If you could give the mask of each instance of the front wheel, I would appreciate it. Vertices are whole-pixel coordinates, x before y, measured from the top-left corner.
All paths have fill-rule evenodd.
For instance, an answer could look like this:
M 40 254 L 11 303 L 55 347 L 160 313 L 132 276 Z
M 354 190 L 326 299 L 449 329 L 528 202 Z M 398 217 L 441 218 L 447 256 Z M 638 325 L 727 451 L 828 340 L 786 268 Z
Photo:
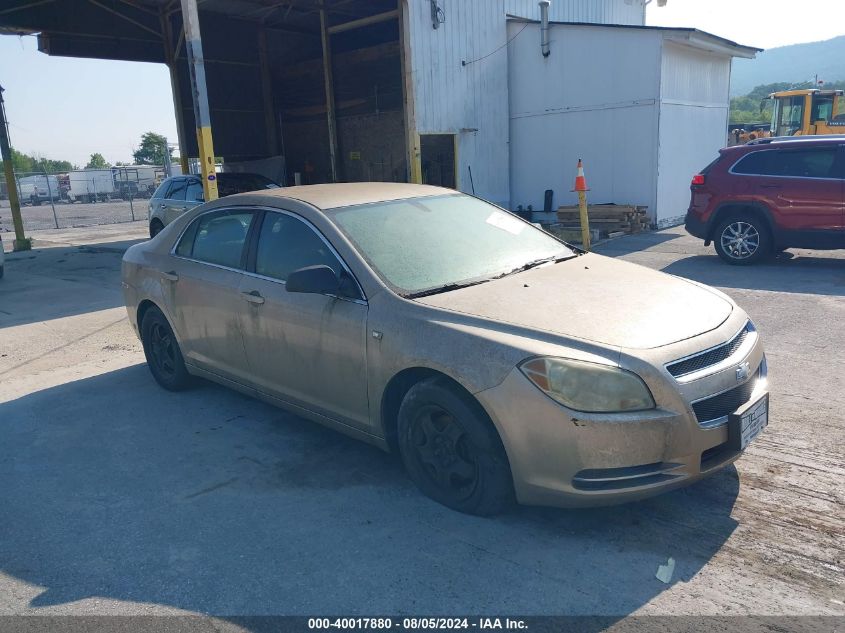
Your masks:
M 772 242 L 767 225 L 755 215 L 748 214 L 732 215 L 720 223 L 716 230 L 714 237 L 714 246 L 721 259 L 731 265 L 749 265 L 757 262 L 772 254 Z
M 191 383 L 191 377 L 186 368 L 181 351 L 173 331 L 163 313 L 157 307 L 150 307 L 143 316 L 141 327 L 141 338 L 146 359 L 151 372 L 156 381 L 164 388 L 171 391 L 178 391 L 186 389 Z
M 499 436 L 488 416 L 472 397 L 444 379 L 432 378 L 414 385 L 405 396 L 399 411 L 398 434 L 400 452 L 409 476 L 424 494 L 446 506 L 464 513 L 485 516 L 497 514 L 507 510 L 514 502 L 513 482 L 508 460 Z

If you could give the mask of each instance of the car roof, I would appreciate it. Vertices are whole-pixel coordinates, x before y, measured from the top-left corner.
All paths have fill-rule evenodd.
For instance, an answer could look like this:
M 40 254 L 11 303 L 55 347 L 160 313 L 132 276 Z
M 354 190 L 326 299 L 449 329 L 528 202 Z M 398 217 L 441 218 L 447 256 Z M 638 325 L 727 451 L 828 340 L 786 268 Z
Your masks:
M 455 194 L 460 192 L 451 189 L 428 185 L 385 182 L 357 182 L 353 183 L 338 183 L 295 186 L 251 192 L 227 197 L 230 202 L 239 196 L 260 197 L 268 199 L 275 198 L 293 199 L 307 203 L 320 209 L 329 209 L 371 203 L 410 198 Z

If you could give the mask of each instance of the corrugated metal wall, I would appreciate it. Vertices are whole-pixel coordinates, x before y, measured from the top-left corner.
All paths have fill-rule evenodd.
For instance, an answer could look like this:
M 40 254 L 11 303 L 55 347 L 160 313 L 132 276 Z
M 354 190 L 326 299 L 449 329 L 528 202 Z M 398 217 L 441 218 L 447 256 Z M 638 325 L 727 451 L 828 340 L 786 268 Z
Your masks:
M 715 158 L 719 149 L 725 145 L 729 108 L 730 58 L 670 42 L 664 39 L 662 59 L 657 194 L 656 207 L 658 212 L 657 219 L 659 226 L 670 226 L 682 223 L 689 203 L 689 184 L 691 177 Z
M 643 25 L 645 14 L 643 0 L 552 0 L 549 12 L 550 21 L 614 24 Z M 513 15 L 535 19 L 539 17 L 537 0 L 505 0 L 506 13 Z
M 572 191 L 578 158 L 583 158 L 589 187 L 588 198 L 591 202 L 646 205 L 653 210 L 656 202 L 656 184 L 658 121 L 657 112 L 660 90 L 660 32 L 647 30 L 555 25 L 551 26 L 552 52 L 546 60 L 541 57 L 538 44 L 539 28 L 534 24 L 510 46 L 511 170 L 511 206 L 532 204 L 535 210 L 542 209 L 544 189 L 554 189 L 554 206 L 577 203 L 577 197 Z M 509 28 L 513 34 L 522 26 L 513 22 Z
M 471 166 L 475 193 L 504 206 L 509 204 L 508 78 L 507 63 L 507 13 L 533 18 L 539 18 L 537 3 L 532 0 L 437 0 L 445 15 L 445 22 L 436 29 L 432 27 L 430 0 L 408 0 L 416 127 L 420 133 L 451 133 L 457 135 L 458 188 L 471 191 L 469 172 Z M 643 24 L 643 0 L 553 0 L 550 16 L 554 20 L 583 21 L 587 22 L 602 21 Z M 539 35 L 524 33 L 520 37 L 530 37 L 537 43 Z

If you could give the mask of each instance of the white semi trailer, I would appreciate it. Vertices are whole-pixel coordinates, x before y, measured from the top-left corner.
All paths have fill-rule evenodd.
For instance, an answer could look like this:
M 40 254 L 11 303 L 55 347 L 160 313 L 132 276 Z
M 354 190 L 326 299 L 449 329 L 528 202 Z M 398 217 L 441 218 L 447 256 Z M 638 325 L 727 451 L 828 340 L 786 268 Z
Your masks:
M 69 198 L 73 201 L 87 202 L 104 201 L 116 195 L 114 175 L 113 170 L 109 169 L 98 169 L 76 170 L 69 172 Z

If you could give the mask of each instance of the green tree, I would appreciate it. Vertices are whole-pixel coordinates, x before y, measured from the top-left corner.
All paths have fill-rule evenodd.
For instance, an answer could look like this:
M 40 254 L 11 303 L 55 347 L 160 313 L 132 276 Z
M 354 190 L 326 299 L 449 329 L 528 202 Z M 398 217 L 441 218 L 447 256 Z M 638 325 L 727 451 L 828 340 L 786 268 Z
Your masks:
M 88 169 L 101 169 L 108 168 L 111 166 L 100 153 L 95 153 L 90 156 L 89 161 L 85 168 Z
M 172 149 L 168 147 L 166 137 L 151 131 L 142 135 L 140 146 L 133 153 L 135 164 L 140 165 L 164 165 L 165 161 L 165 150 L 169 157 L 172 153 Z
M 19 174 L 25 174 L 28 172 L 44 172 L 53 173 L 66 172 L 75 168 L 70 161 L 56 160 L 24 154 L 12 148 L 12 162 L 14 171 Z M 2 170 L 3 163 L 0 160 L 0 170 Z

